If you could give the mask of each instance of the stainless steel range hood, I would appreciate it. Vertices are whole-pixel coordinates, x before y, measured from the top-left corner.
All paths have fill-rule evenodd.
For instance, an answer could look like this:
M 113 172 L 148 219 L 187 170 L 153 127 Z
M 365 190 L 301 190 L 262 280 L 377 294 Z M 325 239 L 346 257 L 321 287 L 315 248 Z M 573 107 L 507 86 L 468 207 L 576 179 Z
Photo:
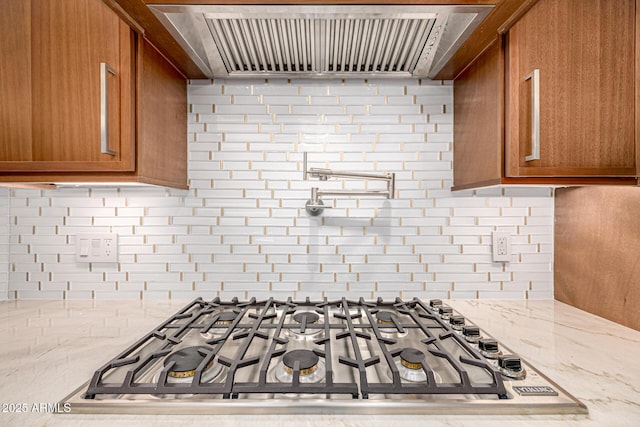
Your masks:
M 446 63 L 457 49 L 492 9 L 492 5 L 470 6 L 331 6 L 287 5 L 271 6 L 172 5 L 148 5 L 151 9 L 204 73 L 210 77 L 397 77 L 433 77 Z

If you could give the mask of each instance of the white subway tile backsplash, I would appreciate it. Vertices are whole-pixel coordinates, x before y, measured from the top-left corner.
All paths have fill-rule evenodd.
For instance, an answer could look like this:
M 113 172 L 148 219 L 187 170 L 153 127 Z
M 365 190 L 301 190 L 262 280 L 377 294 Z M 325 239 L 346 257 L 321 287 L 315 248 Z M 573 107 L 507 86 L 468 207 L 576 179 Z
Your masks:
M 285 80 L 281 79 L 276 79 L 272 84 L 269 82 L 259 82 L 253 85 L 252 93 L 257 94 L 284 95 L 300 95 L 300 88 L 296 85 L 287 85 Z
M 449 298 L 448 293 L 453 289 L 453 283 L 449 282 L 439 282 L 432 279 L 425 282 L 425 290 L 430 291 L 434 291 L 447 292 L 443 298 Z M 434 296 L 433 298 L 442 298 Z M 443 295 L 442 293 L 437 295 Z
M 453 130 L 452 83 L 421 80 L 266 80 L 228 81 L 192 81 L 189 87 L 189 191 L 148 187 L 64 188 L 53 191 L 0 188 L 0 243 L 0 298 L 133 299 L 166 299 L 254 297 L 302 298 L 396 298 L 552 298 L 553 192 L 548 189 L 496 188 L 451 194 Z M 324 198 L 335 209 L 327 209 L 321 217 L 308 217 L 303 207 L 313 186 L 323 189 L 364 189 L 385 188 L 381 182 L 335 179 L 302 181 L 302 151 L 309 151 L 309 166 L 343 170 L 396 172 L 396 199 L 358 198 Z M 119 264 L 75 264 L 75 234 L 84 232 L 118 233 L 120 246 Z M 512 233 L 513 262 L 503 264 L 491 262 L 491 231 L 504 230 Z
M 329 96 L 321 92 L 316 95 L 312 95 L 308 97 L 308 103 L 311 105 L 334 106 L 340 104 L 340 98 L 336 96 Z M 295 107 L 299 108 L 302 106 L 297 106 Z M 308 92 L 307 90 L 303 92 Z
M 206 95 L 201 95 L 191 92 L 190 93 L 188 99 L 189 104 L 193 105 L 195 107 L 200 107 L 200 108 L 208 106 L 212 104 L 231 104 L 231 96 L 227 95 L 220 95 L 214 94 Z M 236 98 L 241 98 L 241 96 L 237 96 Z M 204 89 L 202 92 L 204 93 Z
M 64 298 L 65 291 L 48 290 L 15 290 L 13 293 L 10 289 L 10 298 L 13 299 L 38 300 L 59 300 Z
M 514 226 L 525 225 L 525 217 L 507 217 L 501 216 L 503 217 L 484 217 L 478 218 L 477 225 L 493 225 L 497 227 L 510 226 Z
M 141 294 L 143 299 L 148 300 L 165 300 L 170 299 L 171 292 L 167 291 L 146 290 Z
M 5 188 L 0 188 L 0 301 L 9 298 L 9 281 L 10 277 L 9 273 L 10 261 L 9 263 L 10 249 L 10 232 L 11 228 L 10 221 L 10 207 L 9 190 Z
M 368 110 L 372 117 L 377 115 L 382 116 L 388 115 L 396 117 L 399 119 L 399 115 L 414 115 L 420 113 L 420 105 L 413 105 L 415 104 L 408 105 L 399 103 L 395 103 L 395 105 L 373 105 Z

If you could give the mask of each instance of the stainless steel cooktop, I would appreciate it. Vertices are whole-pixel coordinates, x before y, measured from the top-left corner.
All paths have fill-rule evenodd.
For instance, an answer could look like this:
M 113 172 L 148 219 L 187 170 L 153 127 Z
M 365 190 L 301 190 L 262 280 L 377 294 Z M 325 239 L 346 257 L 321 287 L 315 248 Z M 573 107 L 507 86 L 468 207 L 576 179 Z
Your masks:
M 71 413 L 200 413 L 217 414 L 278 413 L 363 413 L 536 414 L 588 413 L 586 406 L 481 329 L 438 300 L 355 301 L 346 299 L 317 301 L 266 300 L 230 301 L 196 299 L 98 369 L 92 379 L 64 399 L 71 407 Z

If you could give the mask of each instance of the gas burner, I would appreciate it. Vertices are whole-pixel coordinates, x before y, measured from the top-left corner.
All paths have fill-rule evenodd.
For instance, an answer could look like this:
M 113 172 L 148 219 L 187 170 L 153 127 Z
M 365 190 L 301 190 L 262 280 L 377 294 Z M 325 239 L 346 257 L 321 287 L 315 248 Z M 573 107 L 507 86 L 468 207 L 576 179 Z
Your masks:
M 305 319 L 306 320 L 306 324 L 314 324 L 318 323 L 319 319 L 319 315 L 313 312 L 300 312 L 293 315 L 293 320 L 297 322 L 298 323 L 305 323 Z
M 228 326 L 232 325 L 238 315 L 232 311 L 223 311 L 217 314 L 217 319 L 214 324 L 222 326 Z M 201 332 L 202 338 L 209 339 L 220 336 L 226 332 L 227 328 L 212 328 L 208 331 L 203 333 Z
M 313 351 L 304 349 L 297 349 L 286 352 L 281 361 L 275 368 L 275 375 L 278 380 L 283 383 L 292 383 L 296 361 L 299 362 L 299 379 L 301 383 L 317 383 L 323 381 L 325 376 L 325 366 L 324 361 L 319 358 Z
M 303 311 L 294 314 L 292 318 L 294 322 L 301 325 L 299 328 L 295 327 L 287 330 L 288 335 L 296 339 L 308 340 L 317 338 L 323 335 L 323 328 L 309 328 L 308 325 L 316 325 L 320 323 L 320 317 L 317 313 L 310 311 Z
M 188 378 L 193 377 L 198 366 L 206 356 L 206 352 L 210 350 L 209 348 L 200 346 L 191 346 L 175 351 L 165 358 L 164 365 L 166 368 L 170 363 L 175 362 L 172 370 L 168 372 L 168 377 L 175 378 Z M 208 370 L 213 364 L 213 359 L 206 368 Z
M 506 377 L 511 379 L 522 380 L 526 378 L 526 370 L 522 366 L 520 357 L 510 354 L 505 355 L 500 355 L 498 358 L 498 369 L 500 373 Z
M 389 325 L 393 325 L 393 319 L 396 318 L 396 317 L 393 312 L 387 311 L 379 311 L 376 315 L 377 322 L 378 324 Z
M 226 312 L 221 312 L 215 324 L 220 325 L 231 325 L 236 318 L 237 314 L 233 312 L 229 311 L 224 311 Z
M 380 311 L 375 314 L 376 318 L 376 323 L 379 325 L 383 325 L 380 329 L 383 337 L 403 337 L 407 335 L 407 331 L 399 332 L 394 323 L 394 319 L 397 323 L 397 317 L 395 313 L 390 311 Z
M 401 378 L 411 382 L 427 382 L 427 375 L 422 366 L 422 362 L 426 359 L 425 354 L 419 350 L 412 348 L 404 348 L 400 354 L 400 359 L 394 363 L 398 369 Z
M 167 375 L 167 384 L 188 384 L 192 383 L 196 370 L 211 349 L 203 346 L 192 346 L 183 348 L 172 353 L 165 358 L 163 364 L 166 368 L 171 362 L 176 362 Z M 201 383 L 208 383 L 213 382 L 217 379 L 219 380 L 225 376 L 220 374 L 225 370 L 222 365 L 216 363 L 212 360 L 206 367 L 201 378 Z M 192 394 L 177 394 L 175 398 L 189 398 L 193 396 Z M 160 375 L 160 370 L 153 376 L 153 382 L 158 382 Z M 170 397 L 166 395 L 154 395 L 159 398 Z
M 316 371 L 318 366 L 319 356 L 309 350 L 300 349 L 287 352 L 283 357 L 283 362 L 285 370 L 288 374 L 293 374 L 295 366 L 295 362 L 300 361 L 300 376 L 310 375 Z

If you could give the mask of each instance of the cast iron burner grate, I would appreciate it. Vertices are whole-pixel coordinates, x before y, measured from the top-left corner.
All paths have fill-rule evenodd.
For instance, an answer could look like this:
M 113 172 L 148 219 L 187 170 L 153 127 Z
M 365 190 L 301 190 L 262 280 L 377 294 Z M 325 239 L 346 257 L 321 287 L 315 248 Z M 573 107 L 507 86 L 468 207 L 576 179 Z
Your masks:
M 386 302 L 381 299 L 375 302 L 361 300 L 285 301 L 276 300 L 222 301 L 217 298 L 211 301 L 197 298 L 95 372 L 84 397 L 91 400 L 98 395 L 148 394 L 153 395 L 217 395 L 229 400 L 247 394 L 349 395 L 354 399 L 368 399 L 370 395 L 417 394 L 461 395 L 465 394 L 494 395 L 499 399 L 506 399 L 507 393 L 502 378 L 492 363 L 487 359 L 431 307 L 419 300 Z M 174 383 L 167 379 L 175 369 L 175 353 L 192 346 L 200 346 L 188 369 L 193 381 Z M 321 359 L 324 370 L 322 381 L 310 383 L 301 380 L 313 367 L 308 365 Z M 206 369 L 216 363 L 225 367 L 225 377 L 210 383 L 202 379 Z M 405 381 L 398 368 L 400 359 L 413 370 L 419 372 L 424 381 Z M 290 338 L 289 331 L 299 331 L 303 329 L 318 331 L 316 339 L 301 343 Z M 287 365 L 290 382 L 277 381 L 272 374 L 277 364 L 283 362 Z M 304 357 L 291 359 L 292 351 Z

